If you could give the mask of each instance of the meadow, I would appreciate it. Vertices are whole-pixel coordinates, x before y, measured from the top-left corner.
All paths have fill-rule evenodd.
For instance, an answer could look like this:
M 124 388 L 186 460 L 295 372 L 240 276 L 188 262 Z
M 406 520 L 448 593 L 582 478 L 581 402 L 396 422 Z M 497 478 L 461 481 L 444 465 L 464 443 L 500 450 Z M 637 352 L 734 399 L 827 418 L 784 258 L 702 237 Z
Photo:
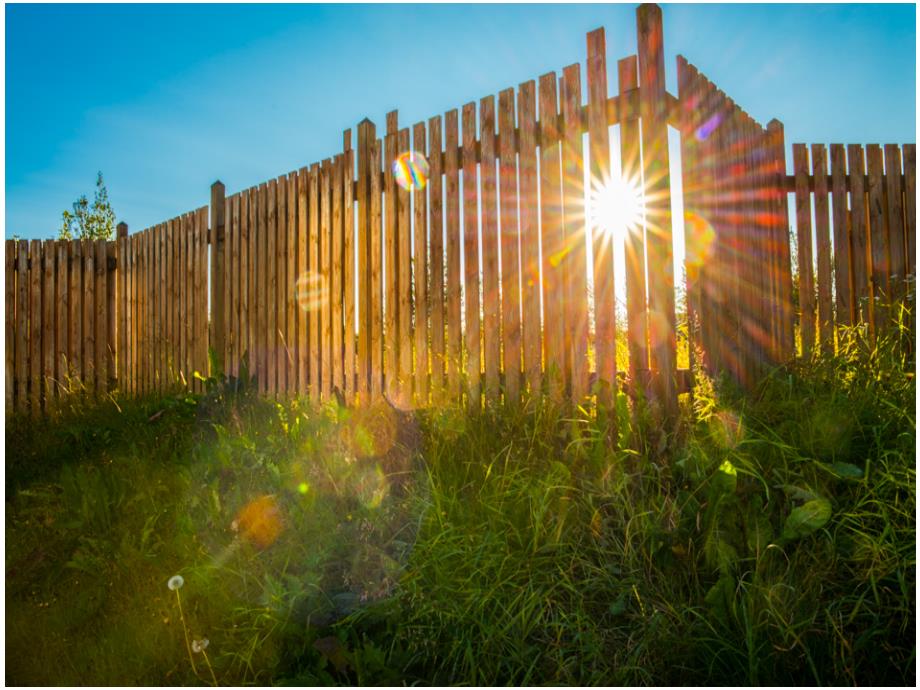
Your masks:
M 77 392 L 47 419 L 6 417 L 6 683 L 20 685 L 219 685 L 586 684 L 623 685 L 912 685 L 915 677 L 915 384 L 912 333 L 901 327 L 870 347 L 857 331 L 842 333 L 836 355 L 823 355 L 771 373 L 752 395 L 698 374 L 692 396 L 682 396 L 679 431 L 664 437 L 649 419 L 633 418 L 622 396 L 613 419 L 532 399 L 519 406 L 403 412 L 382 403 L 364 409 L 260 399 L 245 378 L 209 380 L 206 393 L 86 402 Z

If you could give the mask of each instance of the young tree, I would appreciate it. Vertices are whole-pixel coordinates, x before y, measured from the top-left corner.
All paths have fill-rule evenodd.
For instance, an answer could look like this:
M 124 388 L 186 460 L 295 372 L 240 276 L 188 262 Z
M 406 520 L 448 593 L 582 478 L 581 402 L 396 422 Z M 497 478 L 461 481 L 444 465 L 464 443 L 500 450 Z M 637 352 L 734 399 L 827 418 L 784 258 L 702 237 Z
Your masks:
M 62 215 L 62 224 L 59 235 L 59 239 L 71 239 L 75 238 L 92 240 L 101 239 L 109 239 L 114 235 L 115 225 L 115 214 L 109 201 L 108 193 L 103 180 L 103 176 L 100 171 L 97 176 L 96 189 L 92 205 L 89 204 L 87 197 L 83 195 L 73 203 L 73 211 L 65 210 Z

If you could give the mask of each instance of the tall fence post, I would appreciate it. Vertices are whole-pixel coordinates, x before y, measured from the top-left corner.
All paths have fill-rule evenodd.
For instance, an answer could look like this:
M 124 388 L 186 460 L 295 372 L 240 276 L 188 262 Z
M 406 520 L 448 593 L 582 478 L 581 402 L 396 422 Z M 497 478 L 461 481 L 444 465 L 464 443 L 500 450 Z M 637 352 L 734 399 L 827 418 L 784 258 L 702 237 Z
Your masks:
M 794 329 L 793 323 L 795 316 L 792 301 L 793 288 L 792 281 L 788 202 L 785 189 L 786 171 L 786 156 L 783 124 L 778 119 L 773 119 L 767 125 L 772 151 L 772 159 L 774 166 L 773 184 L 775 201 L 777 253 L 779 288 L 779 352 L 780 362 L 783 363 L 793 358 L 795 354 Z
M 662 13 L 660 7 L 654 4 L 643 4 L 637 10 L 637 37 L 640 86 L 640 114 L 642 122 L 642 144 L 646 207 L 648 265 L 661 270 L 657 280 L 650 281 L 648 292 L 651 367 L 653 379 L 651 388 L 656 404 L 660 406 L 668 422 L 676 420 L 677 406 L 676 356 L 676 321 L 674 287 L 673 251 L 667 122 L 668 112 L 665 78 Z
M 118 388 L 121 392 L 125 392 L 125 362 L 127 355 L 127 335 L 128 327 L 126 307 L 126 276 L 128 224 L 124 222 L 119 222 L 116 227 L 115 260 L 115 301 L 114 308 L 110 313 L 110 318 L 116 322 L 116 339 L 112 341 L 112 346 L 115 351 L 114 356 L 114 368 L 110 375 L 115 381 Z
M 225 203 L 225 185 L 218 180 L 211 185 L 210 206 L 210 228 L 207 241 L 210 245 L 210 298 L 209 349 L 213 350 L 219 362 L 219 367 L 223 369 L 224 342 L 226 335 L 224 319 L 224 269 Z M 213 375 L 217 372 L 209 372 Z
M 372 389 L 371 376 L 379 374 L 372 371 L 371 353 L 372 307 L 372 282 L 371 277 L 372 259 L 370 251 L 371 205 L 371 156 L 376 136 L 376 128 L 373 122 L 366 118 L 358 124 L 357 174 L 358 180 L 356 193 L 358 208 L 358 220 L 357 245 L 359 282 L 358 291 L 358 373 L 356 391 L 361 402 L 367 404 Z

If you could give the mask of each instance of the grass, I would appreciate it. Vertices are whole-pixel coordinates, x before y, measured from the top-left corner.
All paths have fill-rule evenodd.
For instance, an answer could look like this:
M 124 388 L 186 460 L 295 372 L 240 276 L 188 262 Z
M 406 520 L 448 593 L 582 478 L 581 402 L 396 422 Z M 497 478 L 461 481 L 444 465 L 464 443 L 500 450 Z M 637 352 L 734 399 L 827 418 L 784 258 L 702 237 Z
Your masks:
M 902 330 L 868 348 L 855 331 L 841 337 L 840 352 L 773 372 L 753 395 L 741 396 L 728 382 L 699 379 L 693 398 L 682 401 L 683 421 L 676 435 L 638 453 L 624 405 L 619 406 L 620 449 L 612 450 L 605 424 L 583 410 L 557 409 L 540 400 L 474 413 L 451 409 L 408 415 L 382 404 L 367 410 L 261 400 L 237 382 L 212 382 L 208 394 L 71 404 L 47 421 L 7 418 L 7 679 L 10 684 L 478 684 L 732 685 L 765 684 L 904 685 L 915 677 L 915 364 Z M 190 639 L 206 638 L 213 679 L 201 654 L 187 652 L 185 626 Z M 182 574 L 183 624 L 169 577 Z

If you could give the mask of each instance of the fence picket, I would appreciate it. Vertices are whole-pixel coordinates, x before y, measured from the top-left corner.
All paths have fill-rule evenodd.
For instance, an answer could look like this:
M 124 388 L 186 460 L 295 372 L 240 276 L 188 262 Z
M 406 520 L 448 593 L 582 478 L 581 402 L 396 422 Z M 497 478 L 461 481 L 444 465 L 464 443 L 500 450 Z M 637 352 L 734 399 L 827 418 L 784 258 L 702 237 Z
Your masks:
M 848 145 L 847 151 L 850 185 L 852 262 L 854 293 L 854 313 L 858 323 L 869 323 L 869 272 L 871 268 L 871 258 L 868 245 L 867 218 L 865 182 L 865 164 L 863 148 L 858 145 Z
M 413 245 L 414 311 L 414 368 L 415 372 L 414 387 L 415 392 L 414 401 L 416 405 L 427 406 L 429 391 L 428 328 L 428 261 L 427 257 L 428 237 L 426 224 L 427 216 L 426 190 L 424 186 L 415 185 L 412 192 L 413 214 Z M 418 122 L 413 129 L 413 151 L 424 157 L 427 156 L 426 131 L 424 122 Z M 346 335 L 348 331 L 348 279 L 346 270 Z M 349 265 L 348 258 L 348 226 L 346 221 L 346 269 Z M 346 193 L 346 214 L 349 207 Z M 346 383 L 347 385 L 348 367 L 346 362 Z M 346 359 L 348 351 L 347 338 L 346 338 Z
M 446 355 L 445 342 L 445 259 L 443 189 L 442 121 L 440 115 L 428 119 L 428 146 L 430 167 L 429 198 L 429 223 L 431 266 L 431 288 L 429 293 L 431 310 L 431 382 L 433 403 L 441 400 L 444 396 Z
M 462 363 L 461 303 L 460 296 L 462 279 L 460 259 L 461 247 L 459 170 L 458 149 L 458 114 L 455 108 L 445 114 L 445 150 L 444 163 L 446 210 L 447 277 L 446 290 L 447 310 L 446 314 L 447 328 L 447 384 L 449 396 L 454 400 L 460 399 L 460 374 Z
M 499 92 L 498 122 L 500 139 L 499 145 L 500 241 L 501 252 L 502 352 L 502 366 L 504 374 L 505 402 L 517 403 L 520 397 L 522 362 L 522 345 L 519 228 L 518 205 L 518 180 L 515 150 L 515 103 L 514 90 L 509 88 Z
M 542 382 L 542 360 L 540 278 L 540 238 L 538 224 L 536 125 L 536 94 L 534 81 L 527 81 L 518 86 L 518 125 L 520 133 L 519 167 L 521 274 L 521 297 L 523 308 L 523 362 L 526 381 L 533 396 L 540 393 Z
M 892 300 L 902 300 L 906 293 L 904 280 L 907 273 L 907 264 L 905 254 L 904 214 L 901 199 L 902 180 L 900 147 L 893 144 L 886 144 L 884 148 L 885 168 L 885 176 L 886 220 L 888 227 L 888 241 L 891 261 L 889 274 Z
M 502 323 L 499 258 L 498 197 L 496 173 L 495 108 L 494 97 L 488 96 L 480 100 L 480 132 L 481 152 L 480 173 L 482 220 L 482 280 L 484 384 L 486 399 L 491 402 L 498 401 L 501 392 L 500 377 L 501 361 Z
M 809 186 L 809 160 L 807 147 L 803 144 L 793 144 L 797 237 L 799 313 L 800 333 L 803 357 L 808 359 L 815 346 L 815 300 L 813 262 L 811 213 L 812 207 Z
M 891 293 L 889 284 L 890 268 L 888 243 L 889 239 L 884 223 L 885 206 L 882 150 L 877 144 L 866 145 L 866 154 L 868 177 L 868 189 L 870 248 L 872 263 L 872 298 L 871 305 L 873 322 L 876 334 L 885 331 L 887 326 L 888 311 L 885 307 L 890 298 Z
M 478 181 L 476 155 L 476 104 L 472 102 L 463 106 L 462 115 L 463 145 L 462 165 L 463 181 L 463 258 L 464 262 L 463 301 L 467 395 L 471 407 L 478 408 L 480 403 L 481 383 L 480 379 L 481 361 L 481 329 L 479 283 L 479 272 Z
M 833 351 L 834 345 L 834 316 L 832 306 L 832 285 L 828 193 L 827 166 L 827 153 L 824 145 L 814 144 L 812 148 L 812 162 L 814 183 L 815 225 L 817 257 L 818 313 L 818 336 L 822 352 Z

